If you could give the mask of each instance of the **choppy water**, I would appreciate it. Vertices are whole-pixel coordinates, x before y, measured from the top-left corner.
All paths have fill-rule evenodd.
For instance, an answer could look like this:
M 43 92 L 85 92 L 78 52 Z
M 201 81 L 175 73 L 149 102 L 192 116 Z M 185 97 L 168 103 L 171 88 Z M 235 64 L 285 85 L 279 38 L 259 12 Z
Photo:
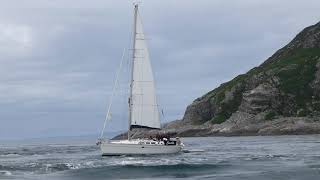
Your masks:
M 118 157 L 101 157 L 99 150 L 94 144 L 94 140 L 90 143 L 86 142 L 73 144 L 66 139 L 59 144 L 49 144 L 44 141 L 37 143 L 8 144 L 0 143 L 0 179 L 58 179 L 75 180 L 88 179 L 92 180 L 97 179 L 173 179 L 177 178 L 192 179 L 250 179 L 254 180 L 275 179 L 309 179 L 311 180 L 320 179 L 320 135 L 312 135 L 308 136 L 280 136 L 258 137 L 222 137 L 200 138 L 185 138 L 184 141 L 188 149 L 203 149 L 205 152 L 184 153 L 172 155 L 129 157 L 122 156 Z

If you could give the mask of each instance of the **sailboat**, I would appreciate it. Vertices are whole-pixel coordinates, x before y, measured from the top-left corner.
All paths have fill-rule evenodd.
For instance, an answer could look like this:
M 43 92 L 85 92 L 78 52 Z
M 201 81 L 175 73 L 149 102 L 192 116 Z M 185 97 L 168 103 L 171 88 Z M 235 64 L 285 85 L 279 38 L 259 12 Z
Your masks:
M 169 137 L 154 139 L 134 139 L 134 135 L 129 134 L 131 129 L 138 128 L 161 129 L 160 120 L 160 115 L 157 102 L 154 79 L 144 32 L 143 31 L 142 21 L 138 9 L 138 4 L 134 4 L 134 16 L 133 39 L 131 63 L 131 72 L 130 93 L 128 102 L 129 118 L 128 139 L 122 140 L 111 140 L 103 138 L 103 135 L 107 120 L 110 118 L 110 110 L 112 102 L 112 95 L 107 114 L 106 119 L 104 123 L 102 132 L 97 144 L 99 145 L 103 155 L 136 155 L 159 154 L 169 154 L 181 152 L 183 145 L 178 137 L 171 141 Z M 118 76 L 120 71 L 117 72 L 114 88 L 116 85 Z M 122 61 L 121 59 L 120 69 L 122 65 Z

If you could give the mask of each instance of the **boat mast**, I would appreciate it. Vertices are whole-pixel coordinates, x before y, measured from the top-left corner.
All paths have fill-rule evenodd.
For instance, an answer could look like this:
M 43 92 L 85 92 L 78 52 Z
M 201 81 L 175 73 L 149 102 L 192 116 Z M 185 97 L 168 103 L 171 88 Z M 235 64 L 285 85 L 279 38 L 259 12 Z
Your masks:
M 133 85 L 134 79 L 133 81 L 134 67 L 134 62 L 135 54 L 136 48 L 135 50 L 136 42 L 136 28 L 137 18 L 138 8 L 138 4 L 134 4 L 134 16 L 133 33 L 133 40 L 132 57 L 131 74 L 130 92 L 129 103 L 129 118 L 128 135 L 128 140 L 130 140 L 130 131 L 132 112 L 132 91 Z

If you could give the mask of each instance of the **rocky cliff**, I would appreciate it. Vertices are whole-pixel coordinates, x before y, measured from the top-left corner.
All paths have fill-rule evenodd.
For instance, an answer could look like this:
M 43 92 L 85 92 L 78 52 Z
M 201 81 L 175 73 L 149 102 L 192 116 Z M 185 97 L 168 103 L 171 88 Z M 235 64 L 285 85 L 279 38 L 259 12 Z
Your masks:
M 183 119 L 164 125 L 163 131 L 169 132 L 173 135 L 182 136 L 201 136 L 224 135 L 261 135 L 284 134 L 301 134 L 320 133 L 320 23 L 316 24 L 306 28 L 301 32 L 287 45 L 279 50 L 259 66 L 252 69 L 245 74 L 239 75 L 232 80 L 223 84 L 199 98 L 187 107 Z M 156 131 L 136 130 L 136 136 L 143 136 L 154 133 Z

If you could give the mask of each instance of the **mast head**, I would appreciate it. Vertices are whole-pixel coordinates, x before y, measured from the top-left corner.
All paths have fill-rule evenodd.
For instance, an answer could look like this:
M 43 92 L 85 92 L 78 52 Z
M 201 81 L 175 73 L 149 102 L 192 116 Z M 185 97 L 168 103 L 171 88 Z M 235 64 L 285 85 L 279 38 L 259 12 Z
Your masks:
M 134 8 L 138 9 L 139 4 L 141 4 L 141 2 L 139 1 L 137 1 L 133 3 L 134 7 Z

